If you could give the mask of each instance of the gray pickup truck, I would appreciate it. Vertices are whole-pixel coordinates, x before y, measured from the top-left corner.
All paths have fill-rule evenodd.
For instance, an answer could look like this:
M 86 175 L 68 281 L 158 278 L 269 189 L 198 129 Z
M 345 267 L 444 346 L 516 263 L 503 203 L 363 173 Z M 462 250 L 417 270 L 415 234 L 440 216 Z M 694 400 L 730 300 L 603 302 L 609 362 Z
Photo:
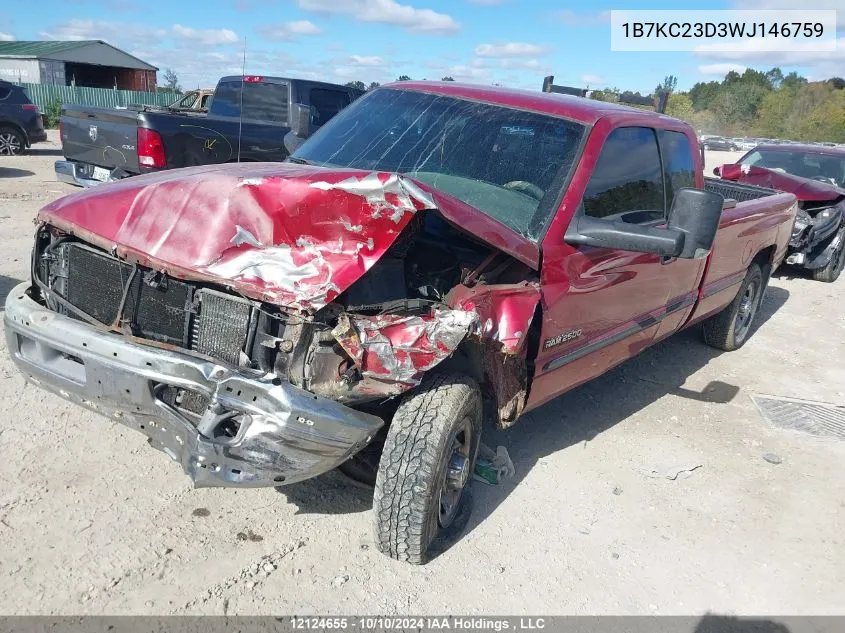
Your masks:
M 256 76 L 228 76 L 219 80 L 207 111 L 173 108 L 163 109 L 145 106 L 116 109 L 66 104 L 61 115 L 61 140 L 65 159 L 54 163 L 58 180 L 81 186 L 89 186 L 144 173 L 182 167 L 230 162 L 282 161 L 315 129 L 320 127 L 360 95 L 361 91 L 346 86 L 305 80 Z

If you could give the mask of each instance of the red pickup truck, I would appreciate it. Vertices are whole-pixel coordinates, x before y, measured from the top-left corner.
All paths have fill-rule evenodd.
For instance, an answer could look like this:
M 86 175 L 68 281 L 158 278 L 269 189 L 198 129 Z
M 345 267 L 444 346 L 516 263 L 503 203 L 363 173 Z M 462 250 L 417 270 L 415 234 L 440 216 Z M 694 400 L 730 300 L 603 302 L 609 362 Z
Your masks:
M 785 255 L 796 212 L 795 195 L 714 180 L 705 182 L 694 132 L 687 124 L 662 115 L 575 97 L 436 82 L 404 82 L 373 91 L 351 105 L 304 143 L 287 162 L 206 166 L 146 175 L 83 191 L 55 201 L 39 212 L 30 280 L 10 292 L 4 316 L 9 352 L 26 377 L 42 387 L 136 429 L 180 464 L 197 486 L 275 486 L 299 481 L 339 467 L 373 478 L 376 543 L 390 557 L 421 564 L 433 541 L 457 527 L 479 447 L 483 416 L 510 427 L 520 415 L 592 378 L 684 327 L 703 321 L 705 342 L 727 351 L 745 343 L 770 275 Z

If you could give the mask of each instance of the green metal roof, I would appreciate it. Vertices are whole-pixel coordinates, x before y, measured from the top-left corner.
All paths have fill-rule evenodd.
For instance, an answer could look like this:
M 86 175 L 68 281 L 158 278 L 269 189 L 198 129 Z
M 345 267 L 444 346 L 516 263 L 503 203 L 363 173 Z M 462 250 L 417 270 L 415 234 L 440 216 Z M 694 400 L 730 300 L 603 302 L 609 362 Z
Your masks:
M 102 43 L 98 40 L 80 40 L 78 41 L 4 41 L 0 42 L 0 56 L 9 56 L 37 58 L 65 51 L 70 49 L 95 43 Z
M 0 42 L 0 58 L 49 59 L 59 61 L 157 71 L 158 68 L 102 40 L 77 40 L 75 41 L 18 41 Z

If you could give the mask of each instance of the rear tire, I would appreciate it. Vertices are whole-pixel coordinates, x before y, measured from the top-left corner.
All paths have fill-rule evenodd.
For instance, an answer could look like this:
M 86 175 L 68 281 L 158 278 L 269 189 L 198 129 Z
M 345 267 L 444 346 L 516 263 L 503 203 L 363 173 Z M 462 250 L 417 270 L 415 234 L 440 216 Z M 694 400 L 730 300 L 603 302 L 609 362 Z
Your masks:
M 812 278 L 817 281 L 832 283 L 838 279 L 845 265 L 845 232 L 840 237 L 840 242 L 837 248 L 832 255 L 830 260 L 826 266 L 822 268 L 811 270 Z
M 0 155 L 13 156 L 23 154 L 26 148 L 26 142 L 21 132 L 12 127 L 4 126 L 0 128 Z
M 747 340 L 767 285 L 767 279 L 758 263 L 752 263 L 749 268 L 737 294 L 733 301 L 720 312 L 703 321 L 704 337 L 706 344 L 724 351 L 733 351 L 743 346 Z
M 464 493 L 471 480 L 480 441 L 482 422 L 482 400 L 478 385 L 468 376 L 431 376 L 403 398 L 393 418 L 387 434 L 376 480 L 373 503 L 375 538 L 378 549 L 391 558 L 415 564 L 428 562 L 433 543 L 445 541 L 461 530 L 468 514 L 468 494 Z

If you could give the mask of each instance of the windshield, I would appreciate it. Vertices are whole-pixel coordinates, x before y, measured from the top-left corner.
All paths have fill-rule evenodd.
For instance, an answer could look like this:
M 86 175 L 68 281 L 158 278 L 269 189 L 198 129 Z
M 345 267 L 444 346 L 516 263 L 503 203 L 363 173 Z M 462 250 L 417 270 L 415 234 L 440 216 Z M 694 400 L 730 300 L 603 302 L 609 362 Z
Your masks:
M 783 172 L 802 177 L 831 183 L 840 186 L 845 186 L 845 157 L 813 152 L 789 151 L 755 150 L 741 160 L 739 164 L 761 167 Z
M 554 117 L 488 104 L 417 92 L 379 88 L 342 111 L 296 151 L 291 157 L 318 165 L 404 173 L 471 205 L 529 239 L 537 239 L 554 207 L 562 181 L 572 170 L 584 129 L 582 125 Z

